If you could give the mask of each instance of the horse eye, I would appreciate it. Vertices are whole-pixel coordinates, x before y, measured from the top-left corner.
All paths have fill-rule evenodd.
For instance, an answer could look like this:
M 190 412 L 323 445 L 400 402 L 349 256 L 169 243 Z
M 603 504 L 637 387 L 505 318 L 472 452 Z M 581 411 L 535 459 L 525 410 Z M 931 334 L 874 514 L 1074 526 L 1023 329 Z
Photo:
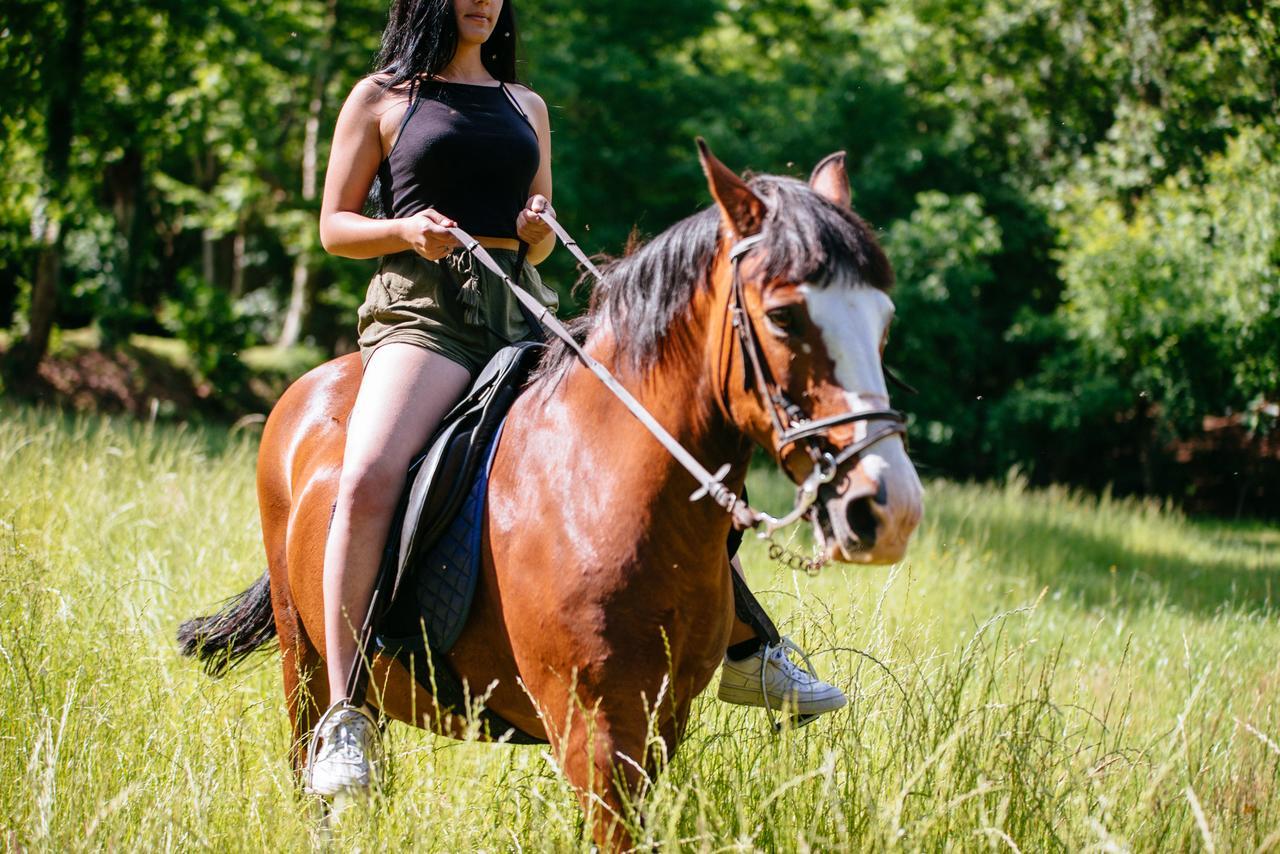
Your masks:
M 807 319 L 804 312 L 799 306 L 789 305 L 771 309 L 766 312 L 767 319 L 776 332 L 785 335 L 797 336 L 803 333 L 807 326 Z

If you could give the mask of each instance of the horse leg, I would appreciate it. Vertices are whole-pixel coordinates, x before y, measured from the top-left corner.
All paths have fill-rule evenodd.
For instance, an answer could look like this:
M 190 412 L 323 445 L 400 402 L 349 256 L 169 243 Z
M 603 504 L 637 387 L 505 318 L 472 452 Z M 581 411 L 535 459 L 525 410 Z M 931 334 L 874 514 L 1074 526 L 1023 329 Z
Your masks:
M 644 730 L 642 724 L 637 737 L 633 727 L 619 726 L 600 708 L 593 714 L 582 712 L 572 715 L 566 734 L 552 738 L 563 772 L 577 793 L 585 816 L 591 821 L 594 840 L 602 851 L 624 851 L 633 848 L 633 838 L 623 822 L 627 807 L 642 791 L 648 778 L 644 753 Z
M 273 604 L 282 657 L 282 674 L 284 691 L 293 734 L 289 755 L 295 770 L 300 773 L 304 770 L 310 737 L 321 711 L 321 702 L 327 702 L 328 684 L 322 657 L 308 638 L 292 602 L 279 602 L 280 598 L 288 599 L 287 593 L 277 598 L 273 582 Z
M 673 753 L 689 711 L 689 703 L 672 703 L 672 690 L 662 690 L 666 670 L 649 674 L 653 678 L 642 680 L 636 678 L 655 661 L 622 662 L 620 668 L 627 676 L 599 681 L 578 679 L 575 686 L 549 675 L 531 692 L 537 699 L 552 747 L 564 775 L 577 792 L 583 811 L 591 823 L 594 840 L 602 851 L 624 851 L 633 847 L 634 839 L 622 820 L 654 779 L 654 774 Z M 638 684 L 657 686 L 657 691 L 638 693 Z M 654 708 L 658 693 L 663 693 L 662 703 Z M 650 740 L 651 732 L 659 741 Z

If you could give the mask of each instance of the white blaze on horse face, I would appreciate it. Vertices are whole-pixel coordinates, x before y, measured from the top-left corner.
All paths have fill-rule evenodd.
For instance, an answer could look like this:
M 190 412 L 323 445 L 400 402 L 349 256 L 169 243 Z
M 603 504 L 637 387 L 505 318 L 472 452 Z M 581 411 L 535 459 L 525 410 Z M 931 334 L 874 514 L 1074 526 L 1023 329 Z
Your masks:
M 889 398 L 881 364 L 880 346 L 893 313 L 893 302 L 886 293 L 876 288 L 856 283 L 831 282 L 825 288 L 804 284 L 800 288 L 806 299 L 810 319 L 818 328 L 850 410 L 856 412 L 889 408 Z M 859 468 L 879 489 L 878 495 L 885 499 L 884 506 L 873 505 L 879 521 L 875 546 L 868 558 L 875 560 L 895 560 L 900 557 L 921 516 L 923 489 L 917 474 L 906 453 L 901 437 L 896 435 L 876 443 L 861 456 Z M 885 422 L 855 422 L 855 439 L 865 438 L 867 431 Z

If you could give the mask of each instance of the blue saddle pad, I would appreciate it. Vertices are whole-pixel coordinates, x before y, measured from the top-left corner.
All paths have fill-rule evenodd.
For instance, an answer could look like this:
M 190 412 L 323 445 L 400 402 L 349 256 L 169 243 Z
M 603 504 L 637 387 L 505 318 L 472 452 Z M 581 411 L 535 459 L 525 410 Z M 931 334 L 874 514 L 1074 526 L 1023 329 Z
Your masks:
M 409 585 L 413 592 L 425 632 L 405 638 L 378 637 L 379 645 L 388 650 L 422 651 L 428 643 L 435 652 L 443 653 L 452 648 L 463 628 L 470 611 L 479 577 L 483 520 L 490 471 L 505 422 L 505 418 L 494 434 L 481 465 L 459 511 L 436 542 L 410 571 Z

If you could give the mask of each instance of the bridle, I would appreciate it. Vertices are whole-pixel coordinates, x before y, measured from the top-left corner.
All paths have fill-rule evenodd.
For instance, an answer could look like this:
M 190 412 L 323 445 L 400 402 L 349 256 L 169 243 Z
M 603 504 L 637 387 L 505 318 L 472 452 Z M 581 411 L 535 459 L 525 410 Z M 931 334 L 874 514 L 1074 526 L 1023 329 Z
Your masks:
M 746 308 L 739 268 L 742 257 L 763 238 L 758 234 L 741 240 L 730 249 L 733 281 L 727 309 L 761 398 L 769 412 L 775 429 L 775 452 L 802 441 L 815 465 L 799 487 L 793 509 L 780 518 L 752 508 L 722 482 L 732 465 L 725 463 L 713 474 L 686 450 L 603 365 L 591 356 L 550 310 L 514 282 L 472 236 L 458 227 L 448 229 L 461 246 L 504 282 L 516 298 L 542 326 L 566 344 L 700 485 L 689 501 L 709 497 L 729 514 L 736 529 L 759 528 L 763 538 L 809 515 L 820 540 L 822 536 L 814 508 L 820 488 L 833 480 L 839 467 L 892 435 L 905 434 L 905 417 L 900 411 L 888 409 L 844 413 L 812 420 L 783 393 L 767 372 L 767 364 Z M 883 420 L 891 422 L 832 455 L 818 443 L 834 428 L 849 422 Z M 604 276 L 549 211 L 539 215 L 574 256 L 600 282 Z
M 780 461 L 783 457 L 783 451 L 793 445 L 802 443 L 813 464 L 812 472 L 800 486 L 800 494 L 809 498 L 802 508 L 807 509 L 816 499 L 819 488 L 833 479 L 837 470 L 851 460 L 856 460 L 874 445 L 892 436 L 906 434 L 906 417 L 900 410 L 878 409 L 845 412 L 817 419 L 810 418 L 773 379 L 752 319 L 746 308 L 744 288 L 740 269 L 743 259 L 763 238 L 761 232 L 738 241 L 729 251 L 732 274 L 730 294 L 726 310 L 745 360 L 744 381 L 749 387 L 754 377 L 756 391 L 770 418 L 774 434 L 774 453 Z M 891 423 L 869 431 L 864 437 L 843 448 L 834 455 L 822 447 L 822 442 L 834 428 L 859 421 L 887 421 Z M 802 510 L 799 495 L 796 507 L 786 518 L 788 524 L 801 516 L 795 510 Z

